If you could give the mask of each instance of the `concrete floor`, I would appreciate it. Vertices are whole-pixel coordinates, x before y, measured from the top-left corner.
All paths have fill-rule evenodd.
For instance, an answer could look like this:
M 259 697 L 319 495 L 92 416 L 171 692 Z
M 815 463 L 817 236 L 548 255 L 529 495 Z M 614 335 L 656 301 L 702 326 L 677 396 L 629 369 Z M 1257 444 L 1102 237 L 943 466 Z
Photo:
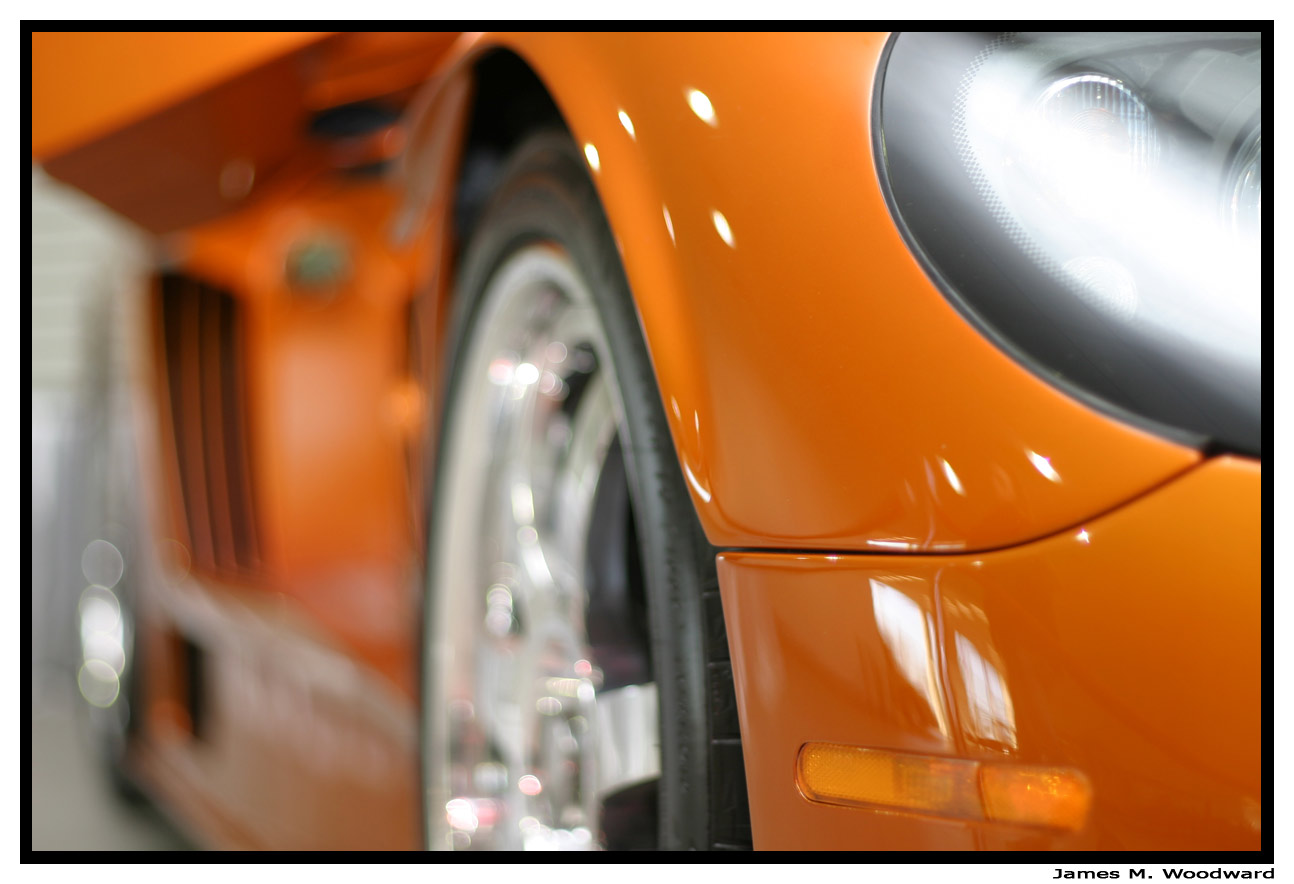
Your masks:
M 72 690 L 47 689 L 33 709 L 31 725 L 32 744 L 31 773 L 32 850 L 85 850 L 172 851 L 196 848 L 149 804 L 130 804 L 116 795 L 89 742 L 88 727 L 81 710 L 76 707 L 81 698 L 71 696 Z

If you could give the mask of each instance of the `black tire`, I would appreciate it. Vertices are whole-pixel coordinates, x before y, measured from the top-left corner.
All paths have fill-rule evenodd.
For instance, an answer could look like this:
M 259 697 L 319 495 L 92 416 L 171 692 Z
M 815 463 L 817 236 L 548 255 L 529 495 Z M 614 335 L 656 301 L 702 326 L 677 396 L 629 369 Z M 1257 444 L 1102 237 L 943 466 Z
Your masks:
M 614 240 L 581 153 L 565 132 L 540 132 L 523 141 L 503 167 L 498 184 L 464 251 L 458 274 L 449 342 L 462 342 L 476 317 L 476 305 L 495 271 L 517 250 L 544 241 L 565 250 L 591 293 L 610 348 L 624 413 L 621 444 L 644 579 L 652 665 L 659 698 L 661 776 L 654 801 L 658 817 L 656 847 L 671 850 L 750 848 L 751 840 L 744 770 L 728 649 L 718 590 L 714 549 L 705 539 L 683 479 L 635 307 Z M 460 359 L 451 351 L 449 381 L 441 427 L 453 420 Z M 432 504 L 433 520 L 451 518 L 438 499 Z M 443 446 L 437 457 L 437 487 L 444 469 Z

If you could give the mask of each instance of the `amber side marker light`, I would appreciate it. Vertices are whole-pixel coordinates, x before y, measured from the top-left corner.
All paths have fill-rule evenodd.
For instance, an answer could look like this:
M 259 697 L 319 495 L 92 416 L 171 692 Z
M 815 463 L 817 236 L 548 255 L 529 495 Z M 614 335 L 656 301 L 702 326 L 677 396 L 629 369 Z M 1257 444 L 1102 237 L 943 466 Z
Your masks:
M 802 745 L 796 764 L 799 789 L 809 800 L 839 805 L 920 813 L 940 816 L 1045 827 L 1076 831 L 1083 826 L 1092 798 L 1091 784 L 1083 774 L 1070 769 L 987 762 L 890 752 L 838 744 L 814 742 Z

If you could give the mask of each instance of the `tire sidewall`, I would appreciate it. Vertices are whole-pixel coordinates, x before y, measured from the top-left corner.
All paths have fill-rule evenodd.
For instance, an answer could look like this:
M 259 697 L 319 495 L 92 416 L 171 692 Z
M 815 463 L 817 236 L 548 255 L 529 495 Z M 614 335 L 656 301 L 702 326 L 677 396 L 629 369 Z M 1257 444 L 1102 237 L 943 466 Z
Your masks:
M 528 138 L 513 154 L 463 256 L 457 277 L 447 343 L 447 384 L 440 436 L 454 418 L 463 378 L 461 352 L 493 275 L 519 249 L 542 242 L 564 250 L 591 294 L 609 346 L 630 497 L 638 529 L 646 582 L 654 672 L 660 702 L 661 776 L 659 799 L 659 846 L 663 849 L 705 849 L 708 845 L 708 741 L 702 598 L 705 570 L 714 571 L 713 553 L 705 542 L 683 480 L 636 309 L 605 214 L 576 146 L 564 132 L 545 132 Z M 430 644 L 435 587 L 428 586 L 424 651 Z M 432 535 L 438 519 L 453 518 L 437 496 L 432 504 Z M 436 476 L 445 469 L 444 446 L 437 446 Z M 424 787 L 431 755 L 424 751 Z M 429 695 L 424 659 L 424 705 Z M 427 574 L 437 573 L 430 561 Z

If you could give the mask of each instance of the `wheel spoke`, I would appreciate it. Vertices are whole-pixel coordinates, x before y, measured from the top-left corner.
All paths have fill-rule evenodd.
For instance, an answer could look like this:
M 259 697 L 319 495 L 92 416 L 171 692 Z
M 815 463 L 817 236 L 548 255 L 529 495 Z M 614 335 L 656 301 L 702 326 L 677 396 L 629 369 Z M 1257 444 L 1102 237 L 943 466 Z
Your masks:
M 595 701 L 598 726 L 598 788 L 601 795 L 612 793 L 634 784 L 661 776 L 658 713 L 659 703 L 656 684 L 631 685 L 598 694 Z
M 589 381 L 572 422 L 569 447 L 563 467 L 554 484 L 550 538 L 555 558 L 561 561 L 563 573 L 582 576 L 588 533 L 597 483 L 601 474 L 607 451 L 615 436 L 615 422 L 610 393 L 603 373 L 599 372 Z
M 592 652 L 587 628 L 590 542 L 600 484 L 624 481 L 623 468 L 607 473 L 608 453 L 618 441 L 618 406 L 607 347 L 587 294 L 566 257 L 548 247 L 531 247 L 508 261 L 482 296 L 481 319 L 467 343 L 460 400 L 446 435 L 446 467 L 438 493 L 451 502 L 433 528 L 433 622 L 429 706 L 442 697 L 447 706 L 429 709 L 432 758 L 431 808 L 433 846 L 516 849 L 588 849 L 597 845 L 601 797 L 660 775 L 656 685 L 628 685 L 601 692 L 604 677 Z M 645 655 L 647 649 L 634 647 L 623 653 Z M 624 506 L 613 517 L 630 518 Z

